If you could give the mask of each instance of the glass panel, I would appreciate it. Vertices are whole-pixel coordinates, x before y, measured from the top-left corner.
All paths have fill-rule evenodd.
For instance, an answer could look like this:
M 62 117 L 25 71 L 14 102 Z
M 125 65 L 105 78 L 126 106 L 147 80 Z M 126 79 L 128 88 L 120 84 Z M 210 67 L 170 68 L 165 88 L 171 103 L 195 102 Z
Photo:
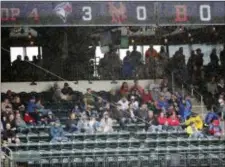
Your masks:
M 22 60 L 23 60 L 24 50 L 23 52 L 23 47 L 11 47 L 10 49 L 11 63 L 16 60 L 18 55 L 21 55 Z
M 33 56 L 37 56 L 38 54 L 38 47 L 36 46 L 34 47 L 26 47 L 26 49 L 27 55 L 30 61 L 34 60 L 33 59 Z

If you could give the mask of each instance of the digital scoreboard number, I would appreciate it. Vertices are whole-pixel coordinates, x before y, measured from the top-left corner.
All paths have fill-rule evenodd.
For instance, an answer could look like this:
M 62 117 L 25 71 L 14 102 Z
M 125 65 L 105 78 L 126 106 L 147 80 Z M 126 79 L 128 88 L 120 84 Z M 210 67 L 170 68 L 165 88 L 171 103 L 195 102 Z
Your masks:
M 212 2 L 214 1 L 208 2 L 210 1 L 204 2 L 197 2 L 191 1 L 193 2 L 165 2 L 159 3 L 158 10 L 158 23 L 161 24 L 213 24 L 225 24 L 225 2 Z
M 106 26 L 117 25 L 156 25 L 154 24 L 163 25 L 186 24 L 225 24 L 225 2 L 152 2 L 136 2 L 132 1 L 120 2 L 107 1 L 105 2 L 93 2 L 95 1 L 87 2 L 63 2 L 39 1 L 18 2 L 6 1 L 1 3 L 1 20 L 2 26 L 30 25 L 31 26 L 61 26 L 98 25 Z

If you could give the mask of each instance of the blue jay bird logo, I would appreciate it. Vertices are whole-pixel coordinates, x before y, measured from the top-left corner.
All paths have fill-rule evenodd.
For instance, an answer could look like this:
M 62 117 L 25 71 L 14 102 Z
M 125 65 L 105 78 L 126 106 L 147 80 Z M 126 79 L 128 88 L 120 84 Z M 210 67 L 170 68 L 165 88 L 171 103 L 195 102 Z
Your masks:
M 63 20 L 64 24 L 65 22 L 66 24 L 67 20 L 68 15 L 72 13 L 72 5 L 68 2 L 64 2 L 59 4 L 54 8 L 55 13 Z

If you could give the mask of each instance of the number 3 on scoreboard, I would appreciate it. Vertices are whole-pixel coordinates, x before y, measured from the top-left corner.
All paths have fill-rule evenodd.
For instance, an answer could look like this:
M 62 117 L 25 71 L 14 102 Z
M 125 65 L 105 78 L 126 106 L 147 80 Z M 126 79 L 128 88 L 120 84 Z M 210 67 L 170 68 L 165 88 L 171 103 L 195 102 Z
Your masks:
M 92 10 L 90 6 L 83 6 L 82 11 L 83 11 L 85 15 L 83 16 L 82 17 L 83 20 L 86 21 L 90 21 L 92 18 Z
M 143 21 L 147 19 L 146 8 L 145 6 L 137 6 L 136 10 L 137 18 L 138 20 Z

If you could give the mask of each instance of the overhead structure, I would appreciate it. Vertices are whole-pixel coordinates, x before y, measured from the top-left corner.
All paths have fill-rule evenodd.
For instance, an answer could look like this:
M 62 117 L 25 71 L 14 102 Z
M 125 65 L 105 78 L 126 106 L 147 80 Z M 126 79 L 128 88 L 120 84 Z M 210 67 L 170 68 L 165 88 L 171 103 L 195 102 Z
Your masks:
M 169 2 L 171 1 L 161 1 L 157 2 L 151 1 L 127 1 L 123 2 L 103 1 L 99 2 L 95 1 L 82 1 L 62 2 L 58 1 L 54 2 L 50 1 L 6 1 L 1 3 L 1 21 L 2 27 L 29 26 L 132 26 L 145 25 L 150 26 L 157 25 L 161 26 L 184 25 L 225 25 L 225 1 L 201 1 L 197 2 L 177 1 Z

